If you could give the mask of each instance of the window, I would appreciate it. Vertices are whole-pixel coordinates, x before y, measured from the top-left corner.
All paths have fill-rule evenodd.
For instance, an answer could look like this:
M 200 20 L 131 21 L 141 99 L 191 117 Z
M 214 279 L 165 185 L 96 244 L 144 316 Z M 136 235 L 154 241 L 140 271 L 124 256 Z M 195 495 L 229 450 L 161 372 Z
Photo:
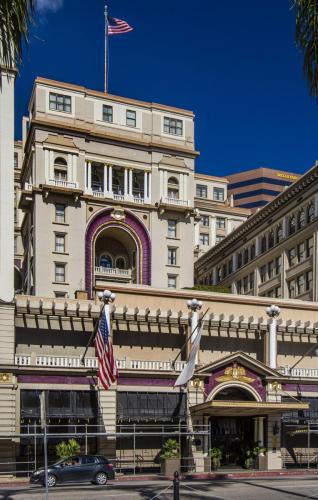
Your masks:
M 172 219 L 168 219 L 168 237 L 171 238 L 176 238 L 177 234 L 176 235 L 177 221 Z
M 281 287 L 276 287 L 275 290 L 275 297 L 277 298 L 281 298 Z
M 126 110 L 126 125 L 130 127 L 136 127 L 136 112 L 132 110 Z
M 225 229 L 225 218 L 223 218 L 217 217 L 216 220 L 216 228 L 219 229 Z
M 306 240 L 306 256 L 309 257 L 313 255 L 313 237 L 312 237 Z
M 168 191 L 167 189 L 168 198 L 177 199 L 179 199 L 179 184 L 178 179 L 177 179 L 174 177 L 170 177 L 168 180 Z
M 250 272 L 249 279 L 249 286 L 250 290 L 253 290 L 254 288 L 254 272 L 252 272 L 251 274 Z
M 228 271 L 230 275 L 233 271 L 233 258 L 230 258 L 229 262 L 228 263 Z
M 311 271 L 307 271 L 305 277 L 306 275 L 306 290 L 310 290 L 312 289 L 313 281 L 313 272 Z
M 67 163 L 65 159 L 59 157 L 55 159 L 54 164 L 54 180 L 61 181 L 67 181 Z
M 118 257 L 116 260 L 116 268 L 119 269 L 125 269 L 126 267 L 125 259 L 122 257 Z
M 200 245 L 209 245 L 209 236 L 208 234 L 200 233 Z
M 279 243 L 283 238 L 283 229 L 282 224 L 279 224 L 276 229 L 276 243 Z
M 241 294 L 242 292 L 242 283 L 240 279 L 236 284 L 237 294 Z
M 100 256 L 99 263 L 100 267 L 109 269 L 112 268 L 113 268 L 113 261 L 111 257 L 111 256 L 104 254 Z
M 261 239 L 261 253 L 262 253 L 266 252 L 267 248 L 267 239 L 265 234 Z
M 164 133 L 182 136 L 183 132 L 183 124 L 182 120 L 166 117 L 164 117 Z
M 65 223 L 65 205 L 63 204 L 56 204 L 55 207 L 55 222 L 60 223 Z
M 63 234 L 55 234 L 55 252 L 64 253 L 65 251 L 65 235 Z
M 267 275 L 266 270 L 266 265 L 263 265 L 260 269 L 260 277 L 261 283 L 264 283 L 266 280 Z
M 292 215 L 289 219 L 289 234 L 294 234 L 296 231 L 296 219 L 294 215 Z
M 66 296 L 66 292 L 57 291 L 55 292 L 54 293 L 55 297 L 58 298 L 65 298 Z
M 109 105 L 103 105 L 103 121 L 108 122 L 113 122 L 113 107 Z
M 244 250 L 243 257 L 244 261 L 244 265 L 248 263 L 249 257 L 249 255 L 248 248 L 245 248 Z
M 217 282 L 220 282 L 222 279 L 222 269 L 221 267 L 217 267 Z
M 176 289 L 176 287 L 177 277 L 174 275 L 168 275 L 168 288 L 171 288 Z
M 196 187 L 196 196 L 199 197 L 203 198 L 207 198 L 207 187 L 208 186 L 204 185 L 197 184 Z
M 275 260 L 275 271 L 276 275 L 280 274 L 281 270 L 281 257 L 277 257 Z
M 56 263 L 55 266 L 55 282 L 65 282 L 65 264 L 63 263 Z
M 222 188 L 214 187 L 213 190 L 213 199 L 217 201 L 224 201 L 224 189 Z
M 275 240 L 274 231 L 270 231 L 268 239 L 268 244 L 269 248 L 272 248 L 274 246 L 275 242 Z
M 314 204 L 312 202 L 308 204 L 307 211 L 307 223 L 311 223 L 313 221 L 315 213 Z
M 202 225 L 207 227 L 208 225 L 209 227 L 209 216 L 205 215 L 203 215 L 201 219 L 201 221 Z
M 297 245 L 297 252 L 298 262 L 299 262 L 303 261 L 306 257 L 306 253 L 305 242 L 301 242 L 301 243 Z
M 300 229 L 304 227 L 306 222 L 305 217 L 305 213 L 304 209 L 301 209 L 298 213 L 297 219 L 298 225 L 298 229 Z
M 169 247 L 168 250 L 168 264 L 171 265 L 176 265 L 177 263 L 177 250 L 178 249 Z
M 239 269 L 242 265 L 242 253 L 238 253 L 237 256 L 237 266 Z
M 220 235 L 216 235 L 216 244 L 220 243 L 224 238 L 224 236 Z
M 250 248 L 250 257 L 252 261 L 255 257 L 255 244 L 252 244 Z
M 274 275 L 274 261 L 270 261 L 268 264 L 268 279 L 271 279 Z
M 14 169 L 17 169 L 18 167 L 18 153 L 16 152 L 14 152 Z
M 297 277 L 297 295 L 300 295 L 304 293 L 305 291 L 305 276 L 303 275 L 301 275 Z
M 296 295 L 296 284 L 295 280 L 290 280 L 288 283 L 289 298 L 294 298 Z
M 288 259 L 289 265 L 290 267 L 296 264 L 297 262 L 296 254 L 296 250 L 297 249 L 293 248 L 288 251 Z
M 59 111 L 70 113 L 71 113 L 71 97 L 69 96 L 64 95 L 55 93 L 50 93 L 49 96 L 49 108 L 50 110 Z
M 248 292 L 248 276 L 247 276 L 243 278 L 243 292 L 246 293 Z

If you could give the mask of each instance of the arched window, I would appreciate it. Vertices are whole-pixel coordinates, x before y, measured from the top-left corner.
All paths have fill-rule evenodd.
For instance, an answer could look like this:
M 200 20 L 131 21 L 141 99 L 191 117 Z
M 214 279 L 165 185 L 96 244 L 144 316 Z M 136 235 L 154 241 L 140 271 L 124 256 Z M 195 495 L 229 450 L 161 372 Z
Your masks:
M 311 223 L 313 221 L 315 213 L 314 206 L 313 202 L 309 203 L 309 204 L 307 208 L 307 223 Z
M 251 401 L 255 400 L 251 393 L 244 389 L 239 387 L 226 387 L 220 391 L 215 395 L 214 400 L 238 401 Z
M 305 212 L 304 209 L 301 209 L 298 213 L 297 217 L 297 221 L 298 229 L 300 229 L 304 227 L 306 222 L 305 216 Z
M 65 159 L 61 157 L 59 157 L 55 159 L 54 164 L 54 180 L 59 181 L 67 181 L 67 163 Z
M 272 229 L 269 234 L 268 240 L 268 244 L 269 248 L 272 248 L 274 246 L 275 242 L 275 237 L 274 232 Z
M 100 256 L 100 267 L 108 268 L 112 268 L 113 266 L 113 262 L 111 256 L 104 254 Z
M 174 177 L 170 177 L 168 180 L 168 197 L 171 198 L 175 199 L 179 199 L 179 184 L 178 179 L 177 179 Z
M 125 269 L 126 267 L 125 259 L 122 257 L 117 257 L 116 260 L 116 268 L 121 269 Z
M 296 231 L 296 219 L 295 215 L 293 215 L 289 218 L 289 222 L 288 226 L 289 230 L 289 234 L 294 234 Z
M 276 228 L 276 242 L 279 243 L 283 238 L 283 228 L 281 222 Z

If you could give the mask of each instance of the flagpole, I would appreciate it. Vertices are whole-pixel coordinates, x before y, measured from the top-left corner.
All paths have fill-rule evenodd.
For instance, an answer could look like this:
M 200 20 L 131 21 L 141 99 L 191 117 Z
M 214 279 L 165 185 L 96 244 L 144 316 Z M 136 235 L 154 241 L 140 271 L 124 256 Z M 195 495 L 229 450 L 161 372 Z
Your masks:
M 105 38 L 104 45 L 105 43 L 104 50 L 105 51 L 104 58 L 104 92 L 107 93 L 108 89 L 107 75 L 108 69 L 108 8 L 106 4 L 105 6 L 104 12 L 105 20 Z

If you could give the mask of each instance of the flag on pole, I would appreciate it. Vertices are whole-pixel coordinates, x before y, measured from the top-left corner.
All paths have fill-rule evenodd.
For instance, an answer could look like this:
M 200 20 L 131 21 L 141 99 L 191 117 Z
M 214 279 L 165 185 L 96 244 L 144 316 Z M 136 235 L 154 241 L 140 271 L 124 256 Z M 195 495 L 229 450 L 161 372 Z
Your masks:
M 108 16 L 108 35 L 114 35 L 127 33 L 133 30 L 133 29 L 128 23 L 123 20 L 116 18 L 115 18 Z
M 176 381 L 174 387 L 185 385 L 191 380 L 194 374 L 197 354 L 199 350 L 202 331 L 202 323 L 201 326 L 198 328 L 197 335 L 193 343 L 187 364 L 184 367 L 182 371 Z
M 110 338 L 110 322 L 109 305 L 106 304 L 99 321 L 97 333 L 95 339 L 95 344 L 96 352 L 99 362 L 98 376 L 105 390 L 108 390 L 112 383 L 115 382 L 118 377 L 118 372 L 116 362 L 114 356 L 112 344 Z

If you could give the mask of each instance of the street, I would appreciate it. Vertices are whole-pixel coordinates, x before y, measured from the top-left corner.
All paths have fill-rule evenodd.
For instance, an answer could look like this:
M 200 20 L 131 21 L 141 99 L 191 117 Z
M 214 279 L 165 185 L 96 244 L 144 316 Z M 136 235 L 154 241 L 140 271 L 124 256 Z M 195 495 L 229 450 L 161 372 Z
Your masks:
M 191 499 L 202 499 L 206 498 L 217 500 L 266 500 L 270 499 L 279 500 L 302 498 L 313 499 L 318 499 L 318 479 L 303 478 L 250 480 L 246 481 L 231 480 L 223 481 L 219 480 L 201 481 L 185 481 L 180 483 L 180 499 L 184 500 Z M 171 481 L 143 482 L 127 482 L 119 484 L 109 484 L 105 487 L 99 487 L 88 484 L 76 485 L 58 486 L 53 489 L 49 490 L 49 499 L 54 500 L 79 500 L 89 498 L 89 500 L 97 500 L 105 498 L 109 500 L 115 499 L 122 500 L 173 500 L 173 490 Z M 39 486 L 21 487 L 12 487 L 0 488 L 0 500 L 43 500 L 45 496 L 45 490 Z

